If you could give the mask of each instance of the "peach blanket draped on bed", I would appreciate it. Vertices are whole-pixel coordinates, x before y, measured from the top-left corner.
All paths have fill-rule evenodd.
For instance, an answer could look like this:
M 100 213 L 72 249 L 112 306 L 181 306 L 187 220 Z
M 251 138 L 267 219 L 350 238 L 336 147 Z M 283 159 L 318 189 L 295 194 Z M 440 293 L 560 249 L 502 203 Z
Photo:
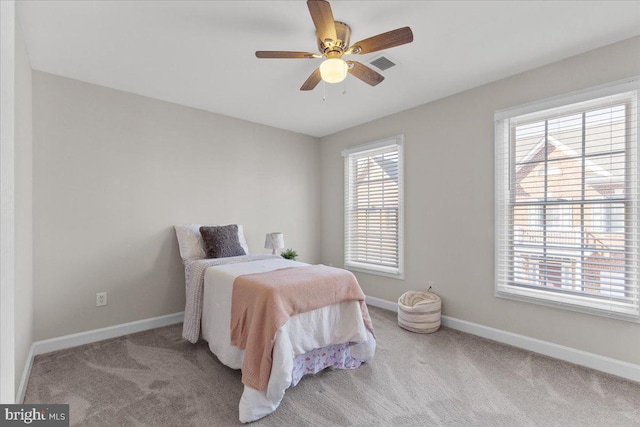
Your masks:
M 354 275 L 346 270 L 320 265 L 311 266 L 289 268 L 261 273 L 238 276 L 234 282 L 232 294 L 231 321 L 231 344 L 245 350 L 242 368 L 242 382 L 249 387 L 263 391 L 267 389 L 272 363 L 272 352 L 277 332 L 291 316 L 345 301 L 359 300 L 366 328 L 375 336 L 367 308 L 364 302 L 365 297 Z

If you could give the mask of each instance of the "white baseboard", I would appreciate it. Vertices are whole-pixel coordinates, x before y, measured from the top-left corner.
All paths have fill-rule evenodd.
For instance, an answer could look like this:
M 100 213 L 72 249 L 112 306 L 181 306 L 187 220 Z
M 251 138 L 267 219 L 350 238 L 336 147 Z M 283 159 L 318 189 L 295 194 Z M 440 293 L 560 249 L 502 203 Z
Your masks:
M 447 327 L 506 344 L 587 367 L 635 381 L 640 383 L 640 365 L 629 363 L 564 346 L 493 328 L 447 316 L 442 316 L 442 324 Z M 123 324 L 35 342 L 31 346 L 25 366 L 16 398 L 16 403 L 23 402 L 34 356 L 129 334 L 181 323 L 184 317 L 184 312 L 131 322 Z M 396 312 L 398 308 L 397 302 L 389 301 L 374 297 L 366 296 L 366 304 Z
M 365 300 L 366 304 L 385 309 L 391 311 L 398 312 L 398 306 L 397 302 L 394 302 L 374 297 L 369 296 L 367 295 Z
M 34 358 L 37 355 L 74 347 L 134 333 L 171 325 L 183 322 L 184 316 L 184 312 L 180 312 L 172 314 L 151 318 L 103 328 L 35 342 L 31 345 L 30 351 L 26 362 L 21 381 L 16 398 L 16 403 L 21 404 L 24 399 L 26 389 Z
M 16 404 L 23 404 L 24 398 L 26 392 L 26 388 L 31 371 L 32 366 L 35 354 L 34 353 L 35 349 L 34 347 L 34 343 L 32 343 L 24 367 L 22 376 L 17 393 L 15 401 Z
M 447 327 L 530 351 L 611 374 L 634 381 L 640 382 L 640 365 L 630 363 L 568 347 L 518 334 L 447 316 L 441 316 L 442 325 Z M 397 312 L 397 303 L 373 297 L 366 296 L 366 304 Z

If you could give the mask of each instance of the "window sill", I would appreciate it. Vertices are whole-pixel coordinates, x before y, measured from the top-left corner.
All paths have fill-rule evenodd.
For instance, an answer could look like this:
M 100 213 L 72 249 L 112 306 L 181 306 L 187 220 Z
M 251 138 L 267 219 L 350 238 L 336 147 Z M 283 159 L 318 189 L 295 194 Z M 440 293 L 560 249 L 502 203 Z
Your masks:
M 381 276 L 387 277 L 400 280 L 404 280 L 404 276 L 402 272 L 397 269 L 381 267 L 372 267 L 362 263 L 354 263 L 345 263 L 345 269 L 354 272 L 358 272 Z
M 593 298 L 574 295 L 562 294 L 543 290 L 522 288 L 517 286 L 507 286 L 496 288 L 495 296 L 499 298 L 509 299 L 524 302 L 594 315 L 637 323 L 640 323 L 640 315 L 637 309 L 627 303 L 600 301 Z

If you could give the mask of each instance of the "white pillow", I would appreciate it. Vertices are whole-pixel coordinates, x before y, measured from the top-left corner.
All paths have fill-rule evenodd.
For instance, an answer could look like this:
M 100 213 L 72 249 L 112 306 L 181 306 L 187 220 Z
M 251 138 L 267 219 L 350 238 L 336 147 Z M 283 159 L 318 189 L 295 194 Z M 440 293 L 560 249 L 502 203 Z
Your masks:
M 201 226 L 200 224 L 192 224 L 188 225 L 183 225 L 175 226 L 176 234 L 178 240 L 180 253 L 183 260 L 190 259 L 202 259 L 206 257 L 206 253 L 204 249 L 203 239 L 199 230 Z M 246 254 L 249 254 L 248 247 L 244 234 L 242 225 L 237 225 L 239 242 Z

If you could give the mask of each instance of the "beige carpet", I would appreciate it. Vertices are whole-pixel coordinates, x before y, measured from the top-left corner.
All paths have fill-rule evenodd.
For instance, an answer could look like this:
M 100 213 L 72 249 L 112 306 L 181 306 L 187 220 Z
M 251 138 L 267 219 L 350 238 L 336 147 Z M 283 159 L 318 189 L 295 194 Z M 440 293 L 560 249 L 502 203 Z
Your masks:
M 253 424 L 257 426 L 634 426 L 640 426 L 640 384 L 618 378 L 449 329 L 442 329 L 433 335 L 417 335 L 398 328 L 394 313 L 371 307 L 370 312 L 379 337 L 375 359 L 353 371 L 325 371 L 302 380 L 298 386 L 288 390 L 280 407 L 275 413 Z M 242 389 L 240 374 L 220 364 L 204 343 L 192 345 L 181 339 L 181 324 L 35 357 L 24 403 L 70 403 L 72 425 L 227 426 L 239 425 L 237 408 Z

